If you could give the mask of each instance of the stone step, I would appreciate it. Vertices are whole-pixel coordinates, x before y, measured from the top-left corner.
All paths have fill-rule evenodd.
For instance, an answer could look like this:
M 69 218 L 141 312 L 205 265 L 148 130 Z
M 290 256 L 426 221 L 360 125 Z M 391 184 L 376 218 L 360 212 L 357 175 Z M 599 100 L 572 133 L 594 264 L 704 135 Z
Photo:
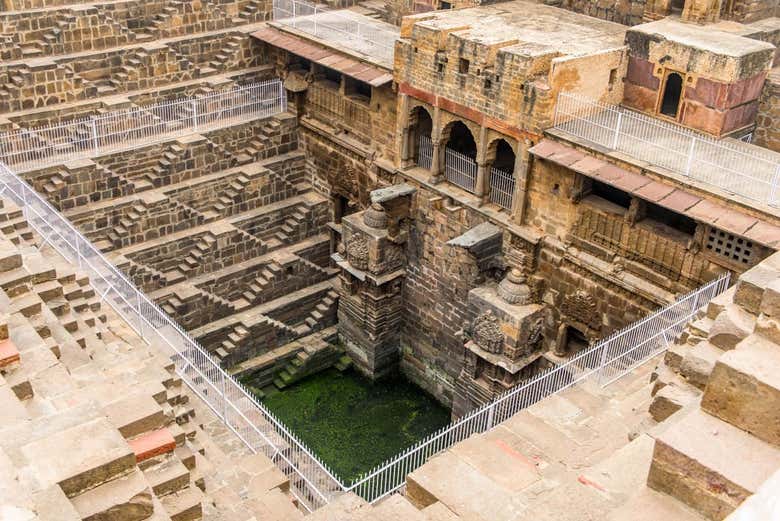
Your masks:
M 692 385 L 702 390 L 704 389 L 717 360 L 723 354 L 722 350 L 716 347 L 707 341 L 699 343 L 687 350 L 680 365 L 680 373 Z
M 110 421 L 125 438 L 133 438 L 150 431 L 156 430 L 164 426 L 167 420 L 158 402 L 147 392 L 139 392 L 108 404 L 104 408 Z
M 127 475 L 114 479 L 75 497 L 70 499 L 82 519 L 86 520 L 113 519 L 127 521 L 138 521 L 146 519 L 153 514 L 152 493 L 142 473 L 137 469 Z
M 700 394 L 689 386 L 680 386 L 673 384 L 665 385 L 665 386 L 656 393 L 649 409 L 650 414 L 656 422 L 662 422 L 682 408 L 692 404 L 697 400 Z
M 755 324 L 755 317 L 737 305 L 728 304 L 713 322 L 709 332 L 709 342 L 720 349 L 727 350 L 733 349 L 741 340 L 745 338 L 753 331 Z
M 136 462 L 140 463 L 151 458 L 175 451 L 176 445 L 176 441 L 170 431 L 166 427 L 158 430 L 149 432 L 131 440 L 128 443 L 134 454 Z
M 719 418 L 775 446 L 780 448 L 780 346 L 761 336 L 754 334 L 739 343 L 734 350 L 726 352 L 716 363 L 702 400 L 702 409 Z
M 656 439 L 652 463 L 648 477 L 648 487 L 673 496 L 706 517 L 712 519 L 723 519 L 738 505 L 757 490 L 762 483 L 780 466 L 780 450 L 721 420 L 698 409 L 694 409 L 659 435 Z
M 436 502 L 421 510 L 424 517 L 427 521 L 458 521 L 459 517 L 453 513 L 453 512 L 440 502 Z
M 626 503 L 611 511 L 604 521 L 656 521 L 660 520 L 677 521 L 704 521 L 704 519 L 695 512 L 668 495 L 657 492 L 644 486 L 639 492 L 631 497 Z
M 45 438 L 34 441 L 22 447 L 21 450 L 44 483 L 57 483 L 69 498 L 79 494 L 83 491 L 97 486 L 112 478 L 129 472 L 135 466 L 135 457 L 131 449 L 118 431 L 104 418 L 99 418 L 55 433 Z
M 404 497 L 398 494 L 393 494 L 375 505 L 368 517 L 373 521 L 394 521 L 398 520 L 411 521 L 425 521 L 426 518 L 422 512 L 416 508 Z
M 179 492 L 174 493 L 161 498 L 161 502 L 172 521 L 193 521 L 202 517 L 202 506 L 201 502 L 203 498 L 201 491 L 195 487 L 191 486 Z
M 156 495 L 161 496 L 180 491 L 189 485 L 190 481 L 190 473 L 188 468 L 172 454 L 160 462 L 148 468 L 143 471 L 147 481 Z
M 307 521 L 339 521 L 352 519 L 363 514 L 370 514 L 373 509 L 364 499 L 350 492 L 338 496 L 325 506 L 315 511 L 307 517 Z

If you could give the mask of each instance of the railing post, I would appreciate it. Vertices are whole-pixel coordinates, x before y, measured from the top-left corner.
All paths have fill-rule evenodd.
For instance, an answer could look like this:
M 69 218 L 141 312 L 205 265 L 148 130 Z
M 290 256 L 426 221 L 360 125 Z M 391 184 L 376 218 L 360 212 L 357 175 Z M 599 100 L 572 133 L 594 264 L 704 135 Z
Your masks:
M 488 414 L 487 425 L 487 430 L 491 429 L 493 425 L 493 424 L 495 405 L 490 407 Z
M 192 108 L 193 130 L 197 131 L 199 122 L 198 121 L 198 117 L 197 100 L 192 100 L 191 103 Z
M 597 383 L 599 385 L 601 384 L 603 375 L 603 370 L 606 364 L 607 350 L 609 343 L 607 340 L 602 343 L 601 353 L 599 359 Z
M 147 340 L 146 337 L 145 330 L 144 332 L 143 317 L 141 311 L 141 301 L 140 292 L 136 291 L 136 312 L 139 318 L 140 318 L 139 323 L 139 334 L 143 340 Z
M 222 392 L 222 403 L 223 409 L 222 413 L 224 422 L 228 424 L 227 413 L 227 405 L 226 386 L 225 382 L 226 378 L 226 373 L 222 372 L 221 374 Z
M 622 110 L 619 110 L 617 123 L 613 138 L 611 149 L 616 150 L 617 148 L 619 137 L 622 122 L 623 114 Z
M 691 145 L 690 145 L 686 168 L 685 175 L 690 177 L 690 173 L 693 161 L 695 145 L 696 145 L 696 137 L 693 137 L 691 141 Z
M 778 164 L 773 175 L 771 182 L 770 190 L 769 199 L 768 203 L 773 206 L 777 204 L 777 195 L 778 185 L 780 182 L 780 164 Z
M 74 241 L 76 246 L 76 255 L 78 263 L 79 269 L 83 268 L 82 254 L 81 253 L 80 242 L 78 236 L 77 236 Z
M 94 117 L 91 121 L 91 126 L 93 142 L 94 152 L 97 156 L 99 153 L 99 139 L 97 131 L 96 119 Z

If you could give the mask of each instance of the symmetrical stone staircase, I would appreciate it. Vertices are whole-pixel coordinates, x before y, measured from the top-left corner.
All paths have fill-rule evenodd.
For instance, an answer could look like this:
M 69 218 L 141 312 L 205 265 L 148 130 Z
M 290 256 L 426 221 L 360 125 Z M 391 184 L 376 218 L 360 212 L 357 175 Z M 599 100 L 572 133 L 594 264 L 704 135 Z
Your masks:
M 700 319 L 688 326 L 685 333 L 669 353 L 659 374 L 659 383 L 652 409 L 657 417 L 667 417 L 668 428 L 657 437 L 648 482 L 649 487 L 671 495 L 710 519 L 723 519 L 780 469 L 780 311 L 780 255 L 775 254 L 740 276 L 736 285 L 713 301 Z
M 269 460 L 260 454 L 250 455 L 199 399 L 190 397 L 176 373 L 172 362 L 154 347 L 147 346 L 113 311 L 98 300 L 88 278 L 74 271 L 52 248 L 40 246 L 36 235 L 23 232 L 29 239 L 18 241 L 20 227 L 0 233 L 0 408 L 3 418 L 0 433 L 0 506 L 15 519 L 56 520 L 188 521 L 204 518 L 244 521 L 251 519 L 301 519 L 289 492 L 289 481 Z M 0 222 L 18 218 L 19 209 L 0 199 Z

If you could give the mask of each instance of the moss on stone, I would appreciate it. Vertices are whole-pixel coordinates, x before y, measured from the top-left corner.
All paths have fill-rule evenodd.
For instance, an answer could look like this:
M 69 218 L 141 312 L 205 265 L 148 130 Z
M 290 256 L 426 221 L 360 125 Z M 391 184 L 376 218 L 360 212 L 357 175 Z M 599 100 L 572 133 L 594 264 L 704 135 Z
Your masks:
M 328 464 L 343 480 L 348 481 L 380 463 L 449 422 L 449 411 L 424 392 L 399 375 L 373 383 L 350 370 L 343 373 L 332 368 L 307 378 L 276 394 L 265 398 L 264 403 Z

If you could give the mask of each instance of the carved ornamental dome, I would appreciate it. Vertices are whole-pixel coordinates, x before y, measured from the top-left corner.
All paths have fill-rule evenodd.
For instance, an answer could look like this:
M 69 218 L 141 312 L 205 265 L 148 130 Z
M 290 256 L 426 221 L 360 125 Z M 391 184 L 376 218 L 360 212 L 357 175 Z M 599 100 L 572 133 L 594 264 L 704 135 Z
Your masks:
M 526 283 L 526 279 L 520 269 L 513 268 L 499 284 L 497 292 L 500 297 L 508 303 L 515 305 L 525 305 L 531 303 L 531 291 L 529 287 Z
M 366 226 L 376 229 L 383 229 L 387 227 L 388 219 L 383 207 L 377 203 L 373 203 L 368 210 L 366 210 L 363 216 L 363 221 Z

